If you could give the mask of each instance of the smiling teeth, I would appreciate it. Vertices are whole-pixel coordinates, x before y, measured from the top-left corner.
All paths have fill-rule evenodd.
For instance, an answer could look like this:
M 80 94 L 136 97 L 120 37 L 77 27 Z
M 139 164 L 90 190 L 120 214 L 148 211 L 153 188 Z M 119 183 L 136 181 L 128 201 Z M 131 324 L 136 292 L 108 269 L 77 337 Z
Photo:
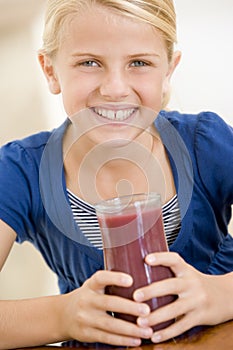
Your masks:
M 128 109 L 115 111 L 113 110 L 109 110 L 105 109 L 95 108 L 94 111 L 96 113 L 102 117 L 106 118 L 111 120 L 122 121 L 126 120 L 128 118 L 134 113 L 135 109 Z

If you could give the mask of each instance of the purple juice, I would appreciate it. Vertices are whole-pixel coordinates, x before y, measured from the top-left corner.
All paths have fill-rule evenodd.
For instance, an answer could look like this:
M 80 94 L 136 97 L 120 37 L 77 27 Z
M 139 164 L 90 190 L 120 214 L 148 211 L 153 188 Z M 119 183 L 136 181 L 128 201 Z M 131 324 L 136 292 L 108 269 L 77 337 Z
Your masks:
M 169 278 L 174 276 L 170 268 L 162 266 L 150 266 L 145 263 L 144 259 L 149 253 L 165 251 L 168 250 L 164 232 L 161 208 L 150 209 L 140 212 L 140 218 L 134 213 L 114 215 L 108 215 L 103 218 L 99 217 L 99 222 L 103 237 L 103 242 L 108 235 L 108 244 L 104 244 L 104 249 L 105 269 L 112 271 L 119 271 L 124 272 L 132 276 L 134 281 L 132 286 L 127 288 L 115 286 L 109 286 L 105 289 L 107 294 L 120 296 L 126 298 L 131 299 L 134 291 L 139 288 L 145 286 L 154 282 Z M 152 311 L 175 300 L 177 296 L 171 295 L 151 299 L 147 303 Z M 128 321 L 136 323 L 136 317 L 126 314 L 115 314 L 115 316 Z M 173 320 L 167 322 L 161 323 L 153 327 L 154 331 L 164 328 L 171 324 Z M 123 242 L 123 236 L 131 237 L 126 244 L 120 244 L 120 240 Z M 117 244 L 116 235 L 120 236 L 119 244 Z M 111 238 L 113 238 L 114 243 L 111 247 Z M 139 232 L 136 238 L 135 233 Z

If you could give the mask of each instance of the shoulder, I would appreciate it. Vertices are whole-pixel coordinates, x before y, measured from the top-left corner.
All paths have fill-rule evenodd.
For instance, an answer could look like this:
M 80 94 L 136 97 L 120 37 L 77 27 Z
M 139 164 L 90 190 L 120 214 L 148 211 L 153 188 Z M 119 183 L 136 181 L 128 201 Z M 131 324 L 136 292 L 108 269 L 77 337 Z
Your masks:
M 20 140 L 15 140 L 8 143 L 4 145 L 0 148 L 0 163 L 13 161 L 17 163 L 23 163 L 28 161 L 32 161 L 32 159 L 36 160 L 40 158 L 44 148 L 51 134 L 50 132 L 40 132 L 42 133 L 35 134 Z
M 161 111 L 155 123 L 156 127 L 157 125 L 160 131 L 167 127 L 172 126 L 180 135 L 185 142 L 189 143 L 193 142 L 192 146 L 194 147 L 203 142 L 214 143 L 220 143 L 224 144 L 224 137 L 227 137 L 228 141 L 232 146 L 233 138 L 233 128 L 224 121 L 218 114 L 208 111 L 201 112 L 197 114 L 189 114 L 181 113 L 177 111 Z
M 34 225 L 32 221 L 37 218 L 42 209 L 39 179 L 40 167 L 41 160 L 46 146 L 53 135 L 57 135 L 56 136 L 62 146 L 62 136 L 65 130 L 64 126 L 49 132 L 41 132 L 30 136 L 23 139 L 10 142 L 0 148 L 0 218 L 10 226 L 19 235 L 18 239 L 23 240 L 28 238 L 30 232 L 34 232 Z
M 0 192 L 6 188 L 11 189 L 18 187 L 19 190 L 30 185 L 28 184 L 34 185 L 38 180 L 40 166 L 42 157 L 44 153 L 46 146 L 53 135 L 55 135 L 59 141 L 62 150 L 62 137 L 65 129 L 65 125 L 61 125 L 63 126 L 51 131 L 41 132 L 30 136 L 23 139 L 10 142 L 0 148 Z
M 177 111 L 166 111 L 162 110 L 159 114 L 160 117 L 164 118 L 172 124 L 175 128 L 179 130 L 186 129 L 196 129 L 194 130 L 199 131 L 203 128 L 209 130 L 209 127 L 216 128 L 216 126 L 223 127 L 231 128 L 219 115 L 213 112 L 209 111 L 205 111 L 195 114 L 181 113 Z
M 210 196 L 219 202 L 223 206 L 227 204 L 231 205 L 233 202 L 233 179 L 232 175 L 233 171 L 233 128 L 225 122 L 222 118 L 215 114 L 211 113 L 206 113 L 201 117 L 201 122 L 197 125 L 195 141 L 195 152 L 199 173 L 203 184 L 208 191 Z
M 64 122 L 60 127 L 55 129 L 51 131 L 43 131 L 29 136 L 22 139 L 12 141 L 4 145 L 0 149 L 0 164 L 11 161 L 22 165 L 26 162 L 35 163 L 39 163 L 45 148 L 49 141 L 53 135 L 57 135 L 60 141 L 61 142 L 64 131 L 66 126 Z
M 44 132 L 43 133 L 39 133 L 23 139 L 10 142 L 0 148 L 0 191 L 3 195 L 2 200 L 6 201 L 6 198 L 10 198 L 14 196 L 21 198 L 22 202 L 27 196 L 29 201 L 30 193 L 34 192 L 38 182 L 39 166 L 46 142 L 49 138 L 50 133 Z
M 176 112 L 162 112 L 162 116 L 174 127 L 185 143 L 192 157 L 193 164 L 196 168 L 196 173 L 203 185 L 209 193 L 210 196 L 217 198 L 222 198 L 223 202 L 228 203 L 233 203 L 233 179 L 232 175 L 233 169 L 233 162 L 231 161 L 233 158 L 233 128 L 229 125 L 218 115 L 212 112 L 202 112 L 198 114 L 183 114 Z

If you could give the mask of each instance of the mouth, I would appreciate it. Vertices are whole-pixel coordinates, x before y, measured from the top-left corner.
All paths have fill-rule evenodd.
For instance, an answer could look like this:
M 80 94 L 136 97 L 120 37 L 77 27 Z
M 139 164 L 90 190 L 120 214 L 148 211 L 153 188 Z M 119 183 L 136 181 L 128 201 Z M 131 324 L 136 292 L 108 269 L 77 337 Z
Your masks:
M 99 107 L 95 107 L 91 109 L 99 116 L 108 120 L 113 121 L 120 122 L 125 121 L 131 117 L 135 112 L 138 109 L 136 108 L 128 108 L 116 110 L 112 109 L 101 108 Z

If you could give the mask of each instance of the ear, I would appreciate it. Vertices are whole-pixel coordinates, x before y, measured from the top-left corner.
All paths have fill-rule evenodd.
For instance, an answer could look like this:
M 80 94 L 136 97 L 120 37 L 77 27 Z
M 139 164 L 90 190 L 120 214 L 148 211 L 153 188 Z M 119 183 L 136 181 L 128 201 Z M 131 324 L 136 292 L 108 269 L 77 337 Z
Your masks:
M 41 66 L 44 74 L 47 80 L 50 92 L 54 94 L 59 94 L 61 91 L 59 81 L 57 77 L 52 59 L 48 56 L 42 53 L 39 53 L 38 55 L 38 59 Z
M 163 94 L 165 95 L 169 93 L 170 89 L 170 80 L 175 70 L 181 59 L 181 52 L 179 51 L 175 51 L 173 54 L 173 56 L 170 63 L 169 64 L 169 68 L 165 79 L 163 85 Z

